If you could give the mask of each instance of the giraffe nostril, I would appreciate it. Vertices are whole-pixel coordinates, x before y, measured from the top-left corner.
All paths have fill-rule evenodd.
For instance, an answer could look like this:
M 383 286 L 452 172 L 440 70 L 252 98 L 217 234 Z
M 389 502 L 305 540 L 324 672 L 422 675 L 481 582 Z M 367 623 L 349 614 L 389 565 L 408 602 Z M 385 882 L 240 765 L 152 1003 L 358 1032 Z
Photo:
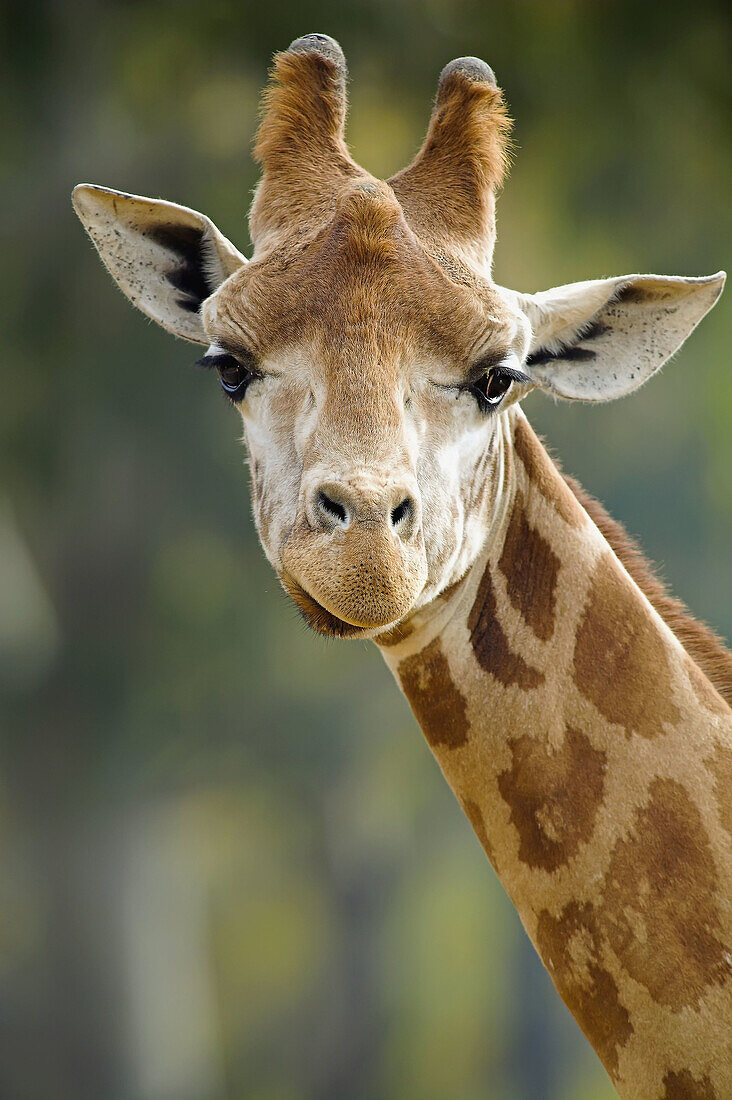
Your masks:
M 392 526 L 397 527 L 400 523 L 411 515 L 413 511 L 413 506 L 411 498 L 405 497 L 391 512 L 390 517 Z
M 348 518 L 346 509 L 343 505 L 329 497 L 322 489 L 318 494 L 318 505 L 320 510 L 328 516 L 336 520 L 341 524 L 345 524 Z

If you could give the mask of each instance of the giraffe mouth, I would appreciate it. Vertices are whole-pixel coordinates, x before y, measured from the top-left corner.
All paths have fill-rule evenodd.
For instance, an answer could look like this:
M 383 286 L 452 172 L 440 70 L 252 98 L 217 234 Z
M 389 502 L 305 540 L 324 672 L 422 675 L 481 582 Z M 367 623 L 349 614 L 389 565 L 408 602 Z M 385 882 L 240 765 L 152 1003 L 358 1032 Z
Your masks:
M 367 636 L 372 632 L 369 628 L 353 625 L 337 617 L 323 607 L 292 578 L 284 573 L 281 578 L 285 589 L 296 605 L 303 619 L 313 630 L 324 636 L 352 639 Z

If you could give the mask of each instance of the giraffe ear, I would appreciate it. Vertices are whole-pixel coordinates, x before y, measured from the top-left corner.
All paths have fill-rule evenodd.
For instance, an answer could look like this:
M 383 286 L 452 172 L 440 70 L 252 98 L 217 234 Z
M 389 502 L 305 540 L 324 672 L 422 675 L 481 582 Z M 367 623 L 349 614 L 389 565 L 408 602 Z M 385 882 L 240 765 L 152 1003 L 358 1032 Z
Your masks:
M 228 277 L 247 261 L 206 216 L 174 203 L 131 195 L 105 188 L 82 184 L 73 190 L 74 207 L 109 272 L 132 303 L 153 320 L 175 335 L 202 344 L 208 343 L 200 316 L 200 305 Z
M 533 336 L 525 369 L 536 386 L 561 398 L 594 402 L 608 401 L 627 395 L 644 383 L 673 355 L 720 296 L 726 276 L 723 272 L 700 278 L 672 276 L 636 275 L 571 284 L 533 295 L 521 295 L 519 301 L 532 326 Z

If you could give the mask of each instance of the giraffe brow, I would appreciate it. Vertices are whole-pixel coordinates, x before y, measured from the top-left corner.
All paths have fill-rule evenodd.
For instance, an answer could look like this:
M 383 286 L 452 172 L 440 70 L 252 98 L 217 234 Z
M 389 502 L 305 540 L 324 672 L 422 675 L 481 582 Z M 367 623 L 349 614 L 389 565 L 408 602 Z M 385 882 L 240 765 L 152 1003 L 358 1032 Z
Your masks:
M 232 358 L 245 365 L 250 365 L 255 361 L 256 357 L 251 349 L 241 342 L 222 337 L 216 337 L 212 341 L 204 356 L 196 362 L 198 366 L 211 367 L 224 360 Z
M 510 348 L 506 347 L 501 347 L 487 352 L 481 355 L 476 365 L 484 369 L 491 369 L 500 365 L 510 354 Z

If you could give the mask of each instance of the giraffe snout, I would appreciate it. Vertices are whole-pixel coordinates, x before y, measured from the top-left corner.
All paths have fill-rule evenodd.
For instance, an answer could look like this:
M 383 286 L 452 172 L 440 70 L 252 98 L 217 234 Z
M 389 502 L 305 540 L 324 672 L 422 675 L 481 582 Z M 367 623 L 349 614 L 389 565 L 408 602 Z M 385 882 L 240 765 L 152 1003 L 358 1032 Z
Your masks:
M 316 480 L 307 491 L 305 503 L 306 517 L 311 528 L 328 533 L 347 530 L 356 525 L 375 528 L 383 527 L 395 537 L 406 542 L 416 535 L 421 525 L 421 506 L 417 488 L 405 478 L 381 482 L 377 479 L 361 478 Z
M 300 516 L 283 545 L 282 561 L 287 577 L 330 614 L 346 623 L 366 629 L 392 624 L 409 612 L 425 583 L 427 574 L 426 558 L 422 532 L 421 500 L 416 484 L 409 476 L 391 476 L 381 473 L 364 472 L 341 477 L 310 476 L 303 487 Z

